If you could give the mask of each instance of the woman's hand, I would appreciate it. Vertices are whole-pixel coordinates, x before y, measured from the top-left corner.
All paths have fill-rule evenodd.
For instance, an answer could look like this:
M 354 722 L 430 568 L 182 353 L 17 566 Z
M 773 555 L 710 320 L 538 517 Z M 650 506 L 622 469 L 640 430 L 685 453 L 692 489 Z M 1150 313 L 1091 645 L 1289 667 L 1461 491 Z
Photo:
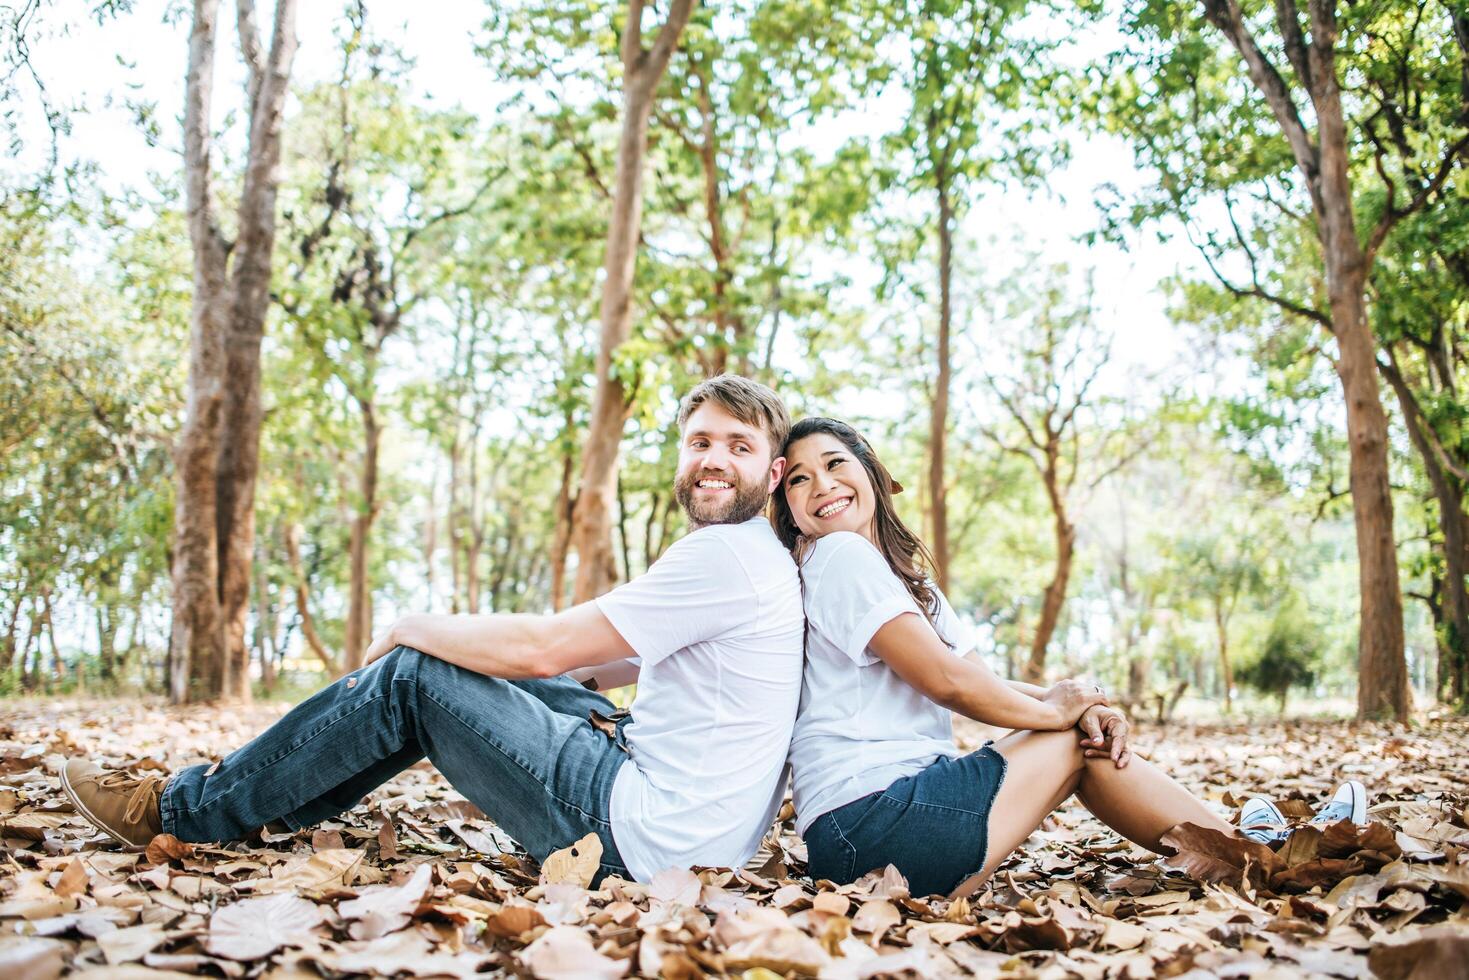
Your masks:
M 1086 758 L 1102 758 L 1110 756 L 1117 768 L 1124 768 L 1130 760 L 1132 753 L 1128 744 L 1130 726 L 1125 716 L 1116 709 L 1096 704 L 1083 712 L 1077 726 L 1084 735 L 1081 741 Z
M 1072 679 L 1067 679 L 1059 682 L 1052 686 L 1041 700 L 1056 711 L 1060 722 L 1059 729 L 1063 730 L 1076 724 L 1087 709 L 1095 705 L 1105 705 L 1107 701 L 1106 696 L 1099 687 L 1085 685 Z

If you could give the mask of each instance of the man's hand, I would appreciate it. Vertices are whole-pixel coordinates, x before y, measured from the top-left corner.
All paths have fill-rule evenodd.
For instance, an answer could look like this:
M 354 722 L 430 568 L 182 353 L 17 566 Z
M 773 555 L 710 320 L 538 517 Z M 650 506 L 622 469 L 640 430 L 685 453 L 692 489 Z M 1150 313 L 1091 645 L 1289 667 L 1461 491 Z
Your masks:
M 400 644 L 396 637 L 403 619 L 396 620 L 385 630 L 379 632 L 366 649 L 363 662 L 364 666 L 370 664 L 384 656 Z
M 1081 742 L 1086 758 L 1104 758 L 1110 756 L 1117 768 L 1125 768 L 1132 754 L 1128 744 L 1130 727 L 1124 715 L 1118 710 L 1102 705 L 1093 705 L 1084 712 L 1077 724 L 1083 735 Z

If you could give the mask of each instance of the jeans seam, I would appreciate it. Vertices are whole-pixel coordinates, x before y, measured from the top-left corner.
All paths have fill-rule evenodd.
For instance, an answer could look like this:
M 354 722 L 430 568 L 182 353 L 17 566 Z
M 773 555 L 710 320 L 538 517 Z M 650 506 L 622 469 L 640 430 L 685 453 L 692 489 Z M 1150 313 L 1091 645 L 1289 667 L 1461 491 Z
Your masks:
M 549 797 L 564 808 L 580 815 L 584 818 L 606 828 L 611 833 L 610 821 L 586 812 L 580 807 L 561 798 L 547 783 L 546 778 L 528 768 L 526 764 L 512 754 L 504 747 L 460 716 L 430 691 L 420 687 L 420 694 L 432 701 L 469 731 L 477 736 L 539 784 Z
M 832 814 L 831 823 L 847 852 L 845 873 L 844 878 L 849 881 L 853 879 L 857 857 L 857 848 L 847 837 L 836 816 Z

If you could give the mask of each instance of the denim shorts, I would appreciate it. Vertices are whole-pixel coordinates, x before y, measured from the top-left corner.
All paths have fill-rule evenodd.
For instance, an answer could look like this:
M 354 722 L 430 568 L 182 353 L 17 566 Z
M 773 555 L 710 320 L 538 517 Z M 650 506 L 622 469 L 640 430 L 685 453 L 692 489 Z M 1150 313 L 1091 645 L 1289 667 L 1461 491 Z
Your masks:
M 906 877 L 912 895 L 947 894 L 984 866 L 987 854 L 989 811 L 1006 775 L 1006 759 L 988 745 L 966 756 L 940 759 L 921 772 L 895 781 L 886 790 L 875 792 L 819 816 L 805 831 L 810 877 L 846 884 L 871 871 L 892 864 Z

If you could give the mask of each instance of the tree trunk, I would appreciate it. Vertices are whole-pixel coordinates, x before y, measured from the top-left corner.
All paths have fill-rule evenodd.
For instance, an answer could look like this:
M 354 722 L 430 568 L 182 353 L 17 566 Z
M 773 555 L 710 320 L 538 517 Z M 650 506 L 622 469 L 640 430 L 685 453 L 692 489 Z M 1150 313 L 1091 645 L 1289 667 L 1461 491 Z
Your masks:
M 655 92 L 691 13 L 695 0 L 674 0 L 651 50 L 642 49 L 642 0 L 630 0 L 622 39 L 623 81 L 623 112 L 616 167 L 612 214 L 609 221 L 600 308 L 601 338 L 596 364 L 596 382 L 571 533 L 579 559 L 573 601 L 582 603 L 610 589 L 617 577 L 612 538 L 612 520 L 621 437 L 631 407 L 621 379 L 612 374 L 613 355 L 630 333 L 633 278 L 640 230 L 648 123 Z
M 1378 366 L 1396 395 L 1410 438 L 1421 461 L 1438 505 L 1445 569 L 1441 600 L 1437 607 L 1443 622 L 1439 630 L 1440 676 L 1454 679 L 1448 697 L 1457 704 L 1465 697 L 1465 675 L 1469 668 L 1469 597 L 1464 586 L 1469 571 L 1469 517 L 1463 508 L 1463 489 L 1438 458 L 1426 429 L 1429 424 L 1416 397 L 1395 364 L 1379 362 Z M 1444 693 L 1443 685 L 1439 685 L 1440 695 Z
M 269 57 L 261 49 L 252 2 L 239 0 L 237 22 L 247 73 L 249 136 L 235 242 L 226 243 L 215 220 L 210 155 L 210 113 L 218 0 L 196 0 L 186 84 L 185 139 L 185 189 L 194 267 L 186 421 L 176 446 L 177 495 L 173 577 L 174 622 L 170 644 L 170 697 L 176 702 L 216 698 L 249 700 L 249 653 L 244 640 L 254 536 L 254 499 L 260 434 L 260 348 L 268 305 L 282 117 L 295 50 L 295 0 L 277 0 Z
M 1040 616 L 1032 642 L 1029 660 L 1025 666 L 1023 680 L 1037 685 L 1044 680 L 1047 651 L 1065 601 L 1075 546 L 1075 527 L 1069 521 L 1059 485 L 1059 477 L 1054 464 L 1055 443 L 1049 448 L 1052 455 L 1045 476 L 1046 487 L 1053 513 L 1053 531 L 1056 550 L 1056 562 L 1052 578 L 1044 592 Z
M 375 416 L 375 407 L 370 399 L 359 398 L 359 407 L 363 424 L 363 456 L 359 482 L 359 496 L 358 509 L 351 522 L 349 537 L 349 600 L 343 654 L 344 669 L 349 672 L 360 667 L 371 635 L 371 602 L 369 577 L 370 535 L 378 510 L 377 491 L 380 432 Z
M 1346 229 L 1328 235 L 1328 287 L 1339 350 L 1337 368 L 1347 406 L 1347 426 L 1350 448 L 1350 476 L 1359 563 L 1360 605 L 1358 720 L 1391 718 L 1406 723 L 1411 704 L 1404 645 L 1403 615 L 1393 525 L 1393 507 L 1388 466 L 1388 426 L 1377 382 L 1374 343 L 1367 321 L 1363 297 L 1365 267 L 1348 219 Z M 1340 240 L 1350 234 L 1350 242 Z
M 295 582 L 295 594 L 299 620 L 303 637 L 311 651 L 324 664 L 330 677 L 342 676 L 343 670 L 327 650 L 317 634 L 309 605 L 308 582 L 301 562 L 299 545 L 301 532 L 300 525 L 292 525 L 287 528 L 283 537 L 288 564 Z
M 39 641 L 42 625 L 42 619 L 37 600 L 32 596 L 31 607 L 26 637 L 20 652 L 20 677 L 22 689 L 34 690 L 39 680 L 40 672 L 39 666 L 41 657 L 39 646 Z M 34 648 L 36 654 L 33 661 L 31 654 Z
M 551 553 L 551 581 L 550 586 L 553 611 L 560 612 L 566 605 L 565 574 L 574 502 L 570 496 L 575 462 L 569 451 L 563 455 L 561 477 L 555 507 L 555 523 Z
M 1232 693 L 1234 682 L 1228 639 L 1228 623 L 1223 611 L 1223 600 L 1216 599 L 1213 604 L 1213 616 L 1215 624 L 1223 691 L 1224 711 L 1227 715 L 1232 712 Z
M 115 610 L 110 604 L 99 602 L 96 608 L 96 622 L 98 633 L 99 676 L 105 687 L 114 679 L 116 664 L 116 635 L 117 627 Z
M 432 611 L 435 588 L 434 558 L 437 547 L 437 494 L 439 470 L 435 465 L 431 473 L 431 480 L 428 496 L 428 504 L 425 516 L 422 557 L 424 562 L 427 599 L 429 606 L 428 611 Z
M 937 362 L 930 417 L 929 450 L 929 484 L 931 531 L 930 547 L 935 566 L 935 579 L 941 590 L 948 590 L 949 549 L 946 494 L 945 456 L 949 393 L 951 378 L 950 345 L 952 314 L 952 238 L 954 217 L 947 169 L 939 164 L 934 171 L 939 213 L 938 225 L 940 306 L 937 343 Z
M 462 479 L 460 474 L 463 449 L 459 434 L 459 422 L 456 416 L 454 436 L 450 448 L 450 470 L 448 500 L 446 516 L 446 532 L 451 568 L 450 614 L 458 614 L 461 610 L 461 598 L 462 578 L 460 569 L 462 525 L 462 517 L 460 499 Z
M 262 689 L 268 694 L 273 690 L 275 683 L 274 663 L 275 657 L 274 647 L 276 631 L 276 620 L 275 605 L 269 594 L 269 586 L 263 562 L 257 560 L 255 568 L 256 623 L 255 634 L 255 644 L 260 664 Z
M 18 582 L 15 594 L 15 601 L 12 607 L 11 614 L 8 618 L 3 639 L 0 639 L 0 674 L 7 673 L 13 665 L 16 648 L 15 639 L 21 611 L 24 601 L 24 582 Z
M 60 690 L 65 680 L 65 669 L 57 641 L 54 625 L 50 589 L 45 587 L 42 592 L 43 601 L 45 634 L 49 641 L 52 658 L 52 674 L 58 690 Z
M 218 589 L 216 482 L 223 397 L 224 337 L 226 326 L 226 248 L 213 213 L 210 160 L 210 123 L 217 0 L 196 0 L 189 49 L 184 130 L 186 208 L 193 256 L 193 290 L 190 324 L 190 355 L 185 421 L 175 445 L 176 498 L 172 577 L 172 627 L 170 645 L 170 698 L 175 703 L 209 699 L 221 693 L 224 665 L 224 639 Z
M 478 404 L 476 406 L 474 424 L 471 430 L 469 450 L 468 525 L 469 534 L 465 557 L 466 577 L 466 611 L 472 614 L 481 612 L 481 583 L 482 555 L 485 535 L 483 506 L 479 482 L 480 445 L 479 441 L 481 429 Z

